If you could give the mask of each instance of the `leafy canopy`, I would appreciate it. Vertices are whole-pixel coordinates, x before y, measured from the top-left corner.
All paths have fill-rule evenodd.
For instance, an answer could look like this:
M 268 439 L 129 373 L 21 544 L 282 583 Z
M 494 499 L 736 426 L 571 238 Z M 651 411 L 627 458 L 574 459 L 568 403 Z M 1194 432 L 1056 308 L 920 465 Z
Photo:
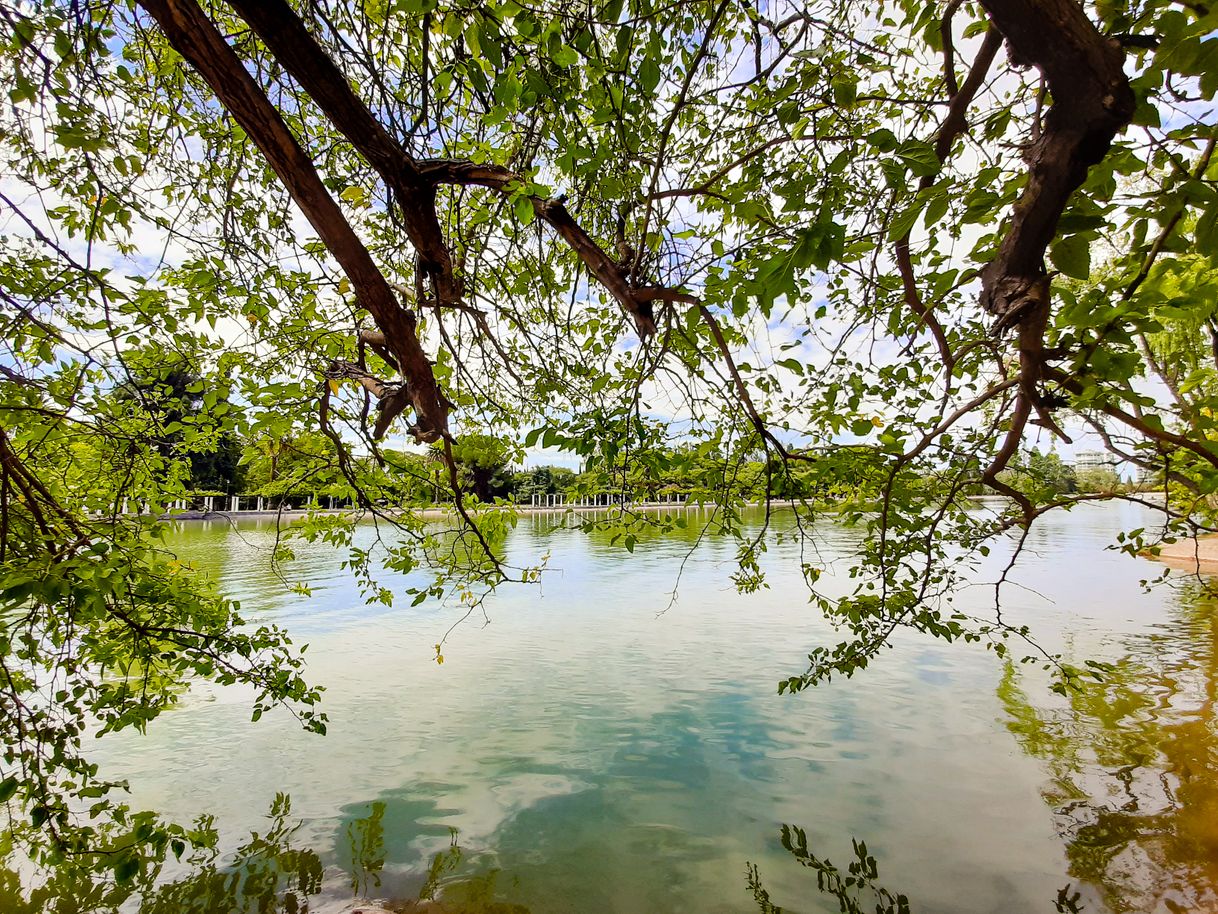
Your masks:
M 146 725 L 193 676 L 253 685 L 261 709 L 285 702 L 314 730 L 325 727 L 286 632 L 243 625 L 238 608 L 158 546 L 156 515 L 194 489 L 191 469 L 240 438 L 246 464 L 283 490 L 322 491 L 380 516 L 407 491 L 449 487 L 451 524 L 396 512 L 376 552 L 351 548 L 350 564 L 371 599 L 394 600 L 374 569 L 431 571 L 411 599 L 455 593 L 471 605 L 504 581 L 537 579 L 538 568 L 512 568 L 500 545 L 514 517 L 476 468 L 517 464 L 529 448 L 557 449 L 608 481 L 666 478 L 712 462 L 716 527 L 739 541 L 739 586 L 759 588 L 767 532 L 742 526 L 740 493 L 762 486 L 767 494 L 834 493 L 835 510 L 867 531 L 847 595 L 830 599 L 806 565 L 810 600 L 842 627 L 840 645 L 816 649 L 783 691 L 865 667 L 898 626 L 1005 647 L 1028 634 L 1017 623 L 956 613 L 950 595 L 971 561 L 1008 530 L 1022 536 L 1042 513 L 1098 496 L 1036 475 L 1032 446 L 1086 436 L 1142 470 L 1163 492 L 1168 534 L 1208 528 L 1216 474 L 1213 277 L 1218 240 L 1218 163 L 1214 163 L 1215 14 L 1201 3 L 1034 0 L 656 4 L 650 0 L 259 2 L 252 0 L 20 0 L 0 8 L 0 207 L 0 723 L 5 735 L 0 784 L 18 835 L 45 862 L 84 852 L 125 880 L 171 842 L 169 826 L 143 821 L 120 853 L 99 854 L 99 833 L 72 811 L 117 814 L 80 747 L 85 731 Z M 345 547 L 357 516 L 310 518 L 294 535 Z M 625 508 L 595 521 L 631 550 L 650 520 Z M 800 535 L 812 537 L 823 498 L 797 501 Z M 189 363 L 188 391 L 144 393 Z M 973 510 L 978 489 L 1008 497 L 998 513 Z M 435 461 L 404 454 L 401 435 L 432 446 Z M 1151 500 L 1110 487 L 1099 495 Z

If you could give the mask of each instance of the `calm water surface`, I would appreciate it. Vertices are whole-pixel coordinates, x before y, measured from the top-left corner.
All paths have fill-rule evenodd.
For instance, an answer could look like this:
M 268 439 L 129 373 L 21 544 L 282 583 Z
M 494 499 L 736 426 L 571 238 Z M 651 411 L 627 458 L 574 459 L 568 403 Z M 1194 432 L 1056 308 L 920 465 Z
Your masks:
M 1186 584 L 1145 594 L 1138 584 L 1158 567 L 1105 550 L 1119 532 L 1151 519 L 1126 507 L 1092 507 L 1042 520 L 1006 601 L 1006 619 L 1031 624 L 1050 648 L 1117 663 L 1116 676 L 1066 701 L 1051 694 L 1038 670 L 1005 664 L 984 650 L 907 634 L 867 673 L 793 697 L 776 695 L 777 680 L 800 671 L 808 648 L 835 640 L 833 632 L 805 602 L 795 545 L 775 547 L 766 558 L 770 589 L 741 597 L 730 586 L 734 544 L 707 538 L 690 556 L 669 607 L 689 538 L 655 538 L 628 554 L 589 534 L 558 529 L 549 518 L 523 518 L 508 545 L 517 564 L 551 553 L 542 586 L 505 586 L 488 605 L 490 624 L 470 620 L 452 633 L 437 666 L 433 646 L 462 611 L 459 606 L 366 607 L 335 551 L 302 549 L 285 573 L 312 586 L 311 598 L 290 593 L 267 565 L 275 527 L 265 522 L 184 525 L 171 546 L 219 580 L 252 620 L 280 623 L 307 644 L 310 680 L 325 685 L 331 732 L 324 738 L 303 733 L 285 713 L 250 723 L 247 694 L 199 687 L 142 735 L 123 734 L 98 742 L 103 773 L 131 779 L 134 801 L 181 820 L 211 812 L 230 848 L 266 829 L 276 792 L 291 794 L 292 843 L 319 854 L 326 876 L 310 910 L 339 910 L 355 896 L 406 899 L 438 891 L 447 899 L 508 901 L 533 914 L 757 911 L 745 868 L 752 863 L 772 901 L 791 911 L 837 911 L 837 904 L 779 843 L 782 823 L 804 826 L 813 850 L 845 868 L 856 836 L 878 860 L 881 885 L 908 895 L 915 912 L 1053 911 L 1058 889 L 1071 882 L 1087 912 L 1218 910 L 1218 740 L 1214 712 L 1218 649 L 1214 612 Z M 825 524 L 817 529 L 818 563 L 843 575 L 858 532 Z M 993 600 L 980 585 L 959 595 L 963 609 Z

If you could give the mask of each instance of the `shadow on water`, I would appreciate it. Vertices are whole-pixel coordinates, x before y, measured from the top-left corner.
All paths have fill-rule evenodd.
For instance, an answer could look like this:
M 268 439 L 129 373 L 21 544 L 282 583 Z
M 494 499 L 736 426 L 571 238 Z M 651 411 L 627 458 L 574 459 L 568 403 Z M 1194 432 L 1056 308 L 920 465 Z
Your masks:
M 1170 618 L 1153 631 L 1124 638 L 1114 670 L 1101 681 L 1085 683 L 1055 707 L 1037 707 L 1027 696 L 1041 693 L 1039 685 L 1023 690 L 1021 670 L 1008 664 L 998 692 L 1009 717 L 1007 724 L 1026 753 L 1045 762 L 1051 779 L 1042 792 L 1065 843 L 1072 876 L 1097 887 L 1108 907 L 1117 914 L 1136 911 L 1193 911 L 1218 909 L 1218 719 L 1215 714 L 1218 671 L 1218 599 L 1198 586 L 1181 594 Z

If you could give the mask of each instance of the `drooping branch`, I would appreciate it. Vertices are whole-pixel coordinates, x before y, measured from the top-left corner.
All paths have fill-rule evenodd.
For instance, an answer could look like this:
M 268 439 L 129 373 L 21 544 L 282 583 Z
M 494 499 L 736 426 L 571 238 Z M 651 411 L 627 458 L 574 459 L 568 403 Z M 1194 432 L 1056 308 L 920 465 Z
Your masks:
M 759 435 L 763 438 L 777 444 L 785 457 L 785 449 L 769 431 L 767 425 L 756 406 L 742 377 L 731 353 L 730 347 L 715 316 L 705 305 L 699 302 L 697 307 L 702 318 L 709 328 L 719 350 L 724 359 L 742 405 Z
M 1190 451 L 1218 469 L 1218 453 L 1202 442 L 1181 434 L 1175 433 L 1165 428 L 1162 421 L 1148 421 L 1147 417 L 1135 415 L 1112 404 L 1097 404 L 1094 408 L 1098 411 L 1116 419 L 1139 432 L 1148 439 Z M 1086 387 L 1079 379 L 1059 369 L 1048 367 L 1045 373 L 1047 378 L 1058 383 L 1072 394 L 1081 395 L 1086 392 Z
M 937 133 L 935 141 L 935 153 L 941 163 L 946 161 L 956 140 L 967 127 L 966 112 L 989 71 L 1002 40 L 998 29 L 991 28 L 987 32 L 964 84 L 958 86 L 953 73 L 949 82 L 950 100 L 948 112 Z M 907 307 L 917 316 L 933 337 L 949 378 L 956 360 L 945 331 L 932 306 L 924 301 L 917 287 L 910 250 L 911 229 L 894 243 L 895 254 Z M 919 191 L 924 190 L 932 185 L 935 179 L 933 175 L 925 175 L 919 181 Z M 946 73 L 952 73 L 952 63 L 949 55 Z
M 156 19 L 171 46 L 203 77 L 219 100 L 252 139 L 347 276 L 362 306 L 370 313 L 384 334 L 386 347 L 391 350 L 406 381 L 407 397 L 416 410 L 416 423 L 411 431 L 419 441 L 435 441 L 448 435 L 447 408 L 434 377 L 430 363 L 418 339 L 416 316 L 400 304 L 368 251 L 321 180 L 315 166 L 260 87 L 254 81 L 216 27 L 193 0 L 140 0 L 140 5 Z

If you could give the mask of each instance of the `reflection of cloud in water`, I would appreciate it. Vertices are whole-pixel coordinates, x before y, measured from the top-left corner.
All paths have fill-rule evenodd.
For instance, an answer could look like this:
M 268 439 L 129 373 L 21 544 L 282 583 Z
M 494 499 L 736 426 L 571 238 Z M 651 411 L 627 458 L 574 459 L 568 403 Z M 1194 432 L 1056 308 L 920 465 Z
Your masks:
M 136 801 L 187 821 L 201 811 L 215 812 L 228 849 L 255 827 L 275 790 L 290 790 L 307 844 L 323 851 L 336 891 L 350 899 L 351 882 L 383 880 L 382 893 L 411 898 L 457 827 L 464 856 L 442 881 L 504 868 L 494 891 L 513 891 L 539 913 L 592 909 L 579 901 L 592 891 L 611 907 L 617 892 L 630 892 L 643 910 L 745 908 L 744 861 L 758 863 L 776 899 L 804 899 L 809 877 L 776 843 L 781 822 L 803 823 L 816 847 L 840 862 L 848 858 L 850 834 L 870 841 L 890 883 L 911 894 L 917 910 L 981 912 L 1001 897 L 1009 909 L 1038 910 L 1065 880 L 1067 862 L 1039 793 L 1043 767 L 1014 749 L 995 690 L 1002 668 L 981 649 L 905 635 L 874 669 L 793 699 L 775 695 L 777 679 L 795 672 L 807 649 L 836 637 L 807 602 L 794 543 L 775 544 L 765 558 L 771 589 L 742 598 L 726 581 L 735 547 L 730 539 L 709 539 L 684 566 L 678 605 L 668 608 L 677 569 L 691 546 L 689 532 L 641 542 L 632 556 L 597 535 L 567 530 L 549 534 L 528 518 L 512 533 L 512 550 L 521 555 L 554 554 L 542 587 L 504 587 L 493 597 L 490 628 L 467 625 L 452 633 L 440 668 L 431 649 L 458 609 L 433 604 L 367 608 L 333 550 L 301 550 L 286 571 L 316 587 L 313 598 L 287 596 L 257 555 L 219 529 L 188 534 L 181 550 L 216 561 L 252 620 L 274 620 L 309 643 L 308 677 L 323 685 L 332 727 L 325 740 L 303 735 L 286 715 L 270 714 L 251 727 L 248 700 L 227 690 L 164 716 L 146 735 L 124 732 L 97 744 L 106 773 L 131 779 Z M 1010 590 L 1011 617 L 1068 638 L 1108 639 L 1124 625 L 1139 632 L 1162 617 L 1162 598 L 1137 591 L 1145 567 L 1102 551 L 1120 523 L 1136 527 L 1143 518 L 1081 510 L 1045 521 L 1043 557 L 1031 556 L 1027 580 L 1055 603 Z M 848 562 L 859 531 L 825 524 L 817 563 L 836 590 L 853 586 L 831 570 Z M 964 611 L 988 605 L 992 592 L 971 587 L 957 603 Z M 377 870 L 376 829 L 385 851 Z M 514 866 L 528 867 L 516 889 Z
M 498 869 L 497 891 L 508 901 L 523 904 L 536 914 L 569 910 L 569 899 L 581 898 L 581 910 L 632 912 L 658 910 L 708 911 L 702 889 L 709 879 L 721 878 L 721 834 L 730 829 L 742 801 L 740 785 L 749 793 L 775 781 L 765 754 L 772 745 L 754 701 L 728 692 L 657 713 L 629 728 L 615 729 L 608 759 L 594 768 L 567 769 L 523 755 L 488 757 L 484 783 L 423 783 L 379 794 L 374 801 L 345 805 L 336 834 L 335 860 L 356 884 L 368 882 L 358 838 L 367 832 L 361 824 L 375 814 L 383 839 L 383 854 L 374 857 L 381 886 L 374 894 L 399 898 L 415 898 L 427 881 L 429 868 L 455 839 L 461 849 L 460 861 L 438 881 L 441 897 L 461 897 L 471 883 Z M 744 883 L 734 872 L 725 881 L 737 890 L 722 910 L 738 910 Z M 641 860 L 652 870 L 644 881 L 637 878 Z M 719 805 L 699 800 L 708 794 L 723 798 Z

